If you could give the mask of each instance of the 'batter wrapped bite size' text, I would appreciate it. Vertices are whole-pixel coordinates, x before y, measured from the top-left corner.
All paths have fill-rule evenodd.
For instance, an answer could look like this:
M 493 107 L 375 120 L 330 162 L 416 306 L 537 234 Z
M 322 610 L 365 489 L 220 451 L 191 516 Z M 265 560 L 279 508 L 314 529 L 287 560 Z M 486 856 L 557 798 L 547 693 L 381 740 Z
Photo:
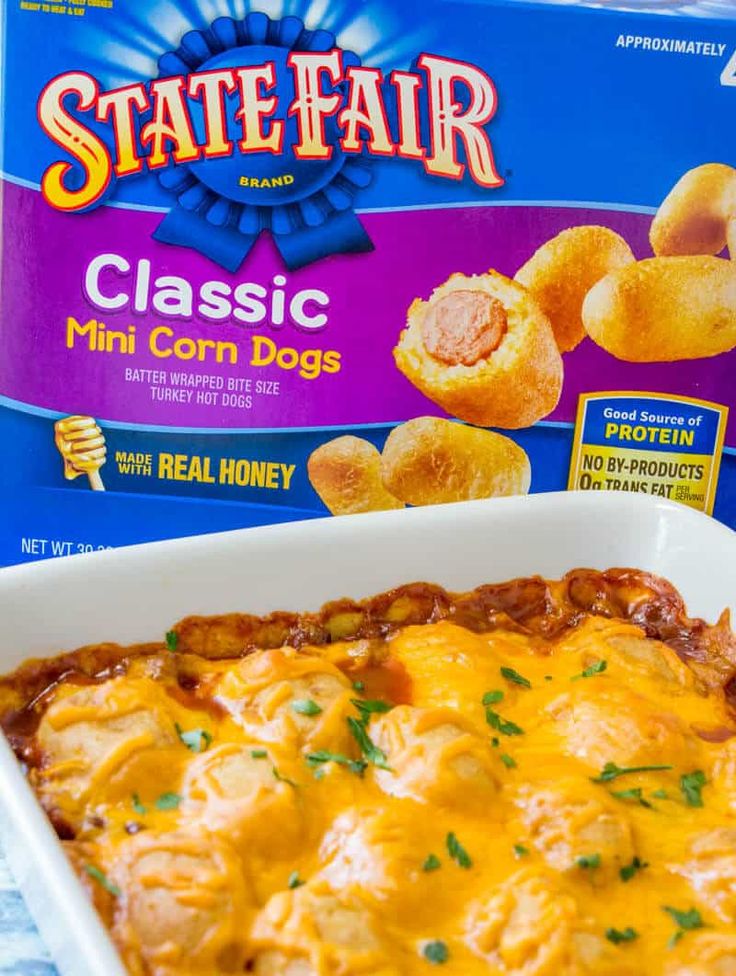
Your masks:
M 0 481 L 0 565 L 247 526 L 561 490 L 640 492 L 686 505 L 736 528 L 736 127 L 736 8 L 713 0 L 597 4 L 503 0 L 335 0 L 329 4 L 306 0 L 158 0 L 38 3 L 10 0 L 3 9 L 0 318 L 0 434 L 7 454 Z

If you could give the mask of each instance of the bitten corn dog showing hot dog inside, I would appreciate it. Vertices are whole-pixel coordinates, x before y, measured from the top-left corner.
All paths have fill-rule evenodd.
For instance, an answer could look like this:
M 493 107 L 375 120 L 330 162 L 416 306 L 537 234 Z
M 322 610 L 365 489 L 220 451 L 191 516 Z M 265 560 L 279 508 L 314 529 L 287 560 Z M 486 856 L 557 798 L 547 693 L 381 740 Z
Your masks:
M 399 370 L 431 400 L 458 418 L 472 424 L 513 429 L 530 425 L 550 413 L 559 401 L 564 370 L 550 322 L 531 294 L 519 284 L 491 270 L 487 275 L 469 276 L 455 274 L 433 292 L 429 301 L 416 300 L 409 309 L 407 325 L 393 354 Z
M 736 262 L 713 256 L 653 257 L 630 265 L 605 277 L 588 294 L 583 305 L 583 319 L 586 330 L 593 340 L 617 358 L 632 362 L 666 362 L 717 356 L 736 347 Z
M 92 417 L 75 415 L 57 421 L 55 425 L 55 444 L 64 461 L 64 476 L 69 481 L 86 474 L 93 490 L 104 490 L 104 485 L 99 473 L 106 460 L 107 451 L 104 436 L 99 426 Z
M 318 612 L 184 618 L 160 640 L 131 648 L 108 643 L 44 661 L 31 661 L 0 681 L 0 722 L 131 976 L 425 976 L 436 969 L 452 976 L 731 976 L 736 970 L 736 719 L 731 692 L 736 676 L 736 642 L 726 614 L 715 627 L 688 617 L 680 595 L 665 581 L 638 570 L 579 570 L 555 582 L 535 577 L 492 583 L 458 595 L 428 583 L 410 583 L 366 600 L 337 599 Z

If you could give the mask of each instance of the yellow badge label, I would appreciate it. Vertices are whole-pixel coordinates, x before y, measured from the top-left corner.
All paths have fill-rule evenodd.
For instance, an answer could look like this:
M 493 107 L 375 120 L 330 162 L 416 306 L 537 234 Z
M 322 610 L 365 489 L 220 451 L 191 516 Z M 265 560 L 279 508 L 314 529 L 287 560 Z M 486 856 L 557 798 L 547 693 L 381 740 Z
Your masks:
M 728 413 L 728 407 L 706 401 L 671 395 L 630 392 L 605 392 L 580 395 L 567 490 L 617 490 L 641 492 L 677 501 L 709 514 L 713 514 Z

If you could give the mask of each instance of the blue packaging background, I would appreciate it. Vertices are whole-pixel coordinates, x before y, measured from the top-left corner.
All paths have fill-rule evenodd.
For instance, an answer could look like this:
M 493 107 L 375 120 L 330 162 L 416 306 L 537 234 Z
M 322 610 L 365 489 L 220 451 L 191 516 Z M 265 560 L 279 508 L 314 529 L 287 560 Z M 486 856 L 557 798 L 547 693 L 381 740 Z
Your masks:
M 651 213 L 682 172 L 706 159 L 736 158 L 734 135 L 722 123 L 735 115 L 736 89 L 717 84 L 724 59 L 615 49 L 617 35 L 634 33 L 728 44 L 726 60 L 736 47 L 736 8 L 728 4 L 659 4 L 660 13 L 521 3 L 516 0 L 409 0 L 402 2 L 334 0 L 318 23 L 311 18 L 310 0 L 221 1 L 217 13 L 239 15 L 254 7 L 273 16 L 302 15 L 310 26 L 334 30 L 345 47 L 356 49 L 366 65 L 408 68 L 422 49 L 481 64 L 504 86 L 501 107 L 493 123 L 493 140 L 506 185 L 493 192 L 493 202 L 594 203 Z M 99 420 L 111 450 L 178 451 L 219 456 L 269 457 L 278 439 L 278 458 L 297 462 L 293 491 L 262 494 L 248 488 L 218 489 L 216 499 L 206 486 L 120 477 L 107 465 L 105 495 L 90 493 L 84 479 L 66 483 L 47 430 L 56 415 L 0 399 L 0 439 L 13 447 L 0 475 L 0 565 L 47 556 L 53 542 L 57 553 L 78 550 L 325 515 L 325 510 L 307 481 L 303 460 L 316 445 L 341 429 L 270 433 L 133 430 Z M 177 44 L 184 30 L 207 27 L 214 5 L 194 0 L 175 4 L 139 2 L 117 5 L 114 12 L 92 8 L 69 30 L 58 17 L 27 17 L 14 2 L 5 4 L 3 175 L 9 180 L 34 188 L 58 152 L 36 124 L 35 98 L 48 79 L 73 66 L 95 73 L 105 88 L 153 76 L 157 57 Z M 469 181 L 431 180 L 414 162 L 373 160 L 374 180 L 360 195 L 358 211 L 451 206 L 488 201 L 488 193 Z M 564 489 L 572 444 L 572 425 L 543 424 L 513 435 L 533 458 L 534 491 Z M 153 174 L 120 182 L 115 189 L 115 205 L 167 210 L 173 202 Z M 715 516 L 736 525 L 735 459 L 729 452 L 724 458 Z M 380 446 L 390 426 L 354 430 Z M 655 104 L 648 96 L 654 71 L 658 90 L 668 90 L 670 97 Z M 112 37 L 117 55 L 104 51 Z M 39 241 L 39 262 L 46 259 Z

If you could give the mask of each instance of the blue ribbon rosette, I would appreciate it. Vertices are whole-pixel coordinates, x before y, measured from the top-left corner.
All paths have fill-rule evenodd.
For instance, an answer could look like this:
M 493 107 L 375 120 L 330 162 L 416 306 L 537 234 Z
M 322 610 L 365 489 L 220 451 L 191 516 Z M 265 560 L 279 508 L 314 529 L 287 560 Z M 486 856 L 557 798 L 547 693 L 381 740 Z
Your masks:
M 327 52 L 336 48 L 336 36 L 325 30 L 308 31 L 298 17 L 288 16 L 276 21 L 261 13 L 249 13 L 242 21 L 225 17 L 215 20 L 208 29 L 187 32 L 177 50 L 164 54 L 159 61 L 160 77 L 183 76 L 196 72 L 275 63 L 278 103 L 273 119 L 283 121 L 285 130 L 282 154 L 276 155 L 267 152 L 208 159 L 166 168 L 159 176 L 160 184 L 177 197 L 177 205 L 167 214 L 153 235 L 157 241 L 195 249 L 231 272 L 238 270 L 261 233 L 269 231 L 288 269 L 294 270 L 332 254 L 372 251 L 373 245 L 353 210 L 355 196 L 372 181 L 369 165 L 364 159 L 342 153 L 335 115 L 325 119 L 325 141 L 334 148 L 329 160 L 297 160 L 292 147 L 297 140 L 297 122 L 287 111 L 295 96 L 293 75 L 286 62 L 291 51 Z M 204 114 L 194 101 L 191 105 L 192 122 L 199 141 L 204 141 Z M 235 98 L 226 99 L 228 129 L 235 134 Z M 359 65 L 360 59 L 351 52 L 342 52 L 344 66 Z M 273 185 L 273 179 L 287 172 L 290 178 L 286 185 Z M 333 91 L 344 93 L 339 84 Z

